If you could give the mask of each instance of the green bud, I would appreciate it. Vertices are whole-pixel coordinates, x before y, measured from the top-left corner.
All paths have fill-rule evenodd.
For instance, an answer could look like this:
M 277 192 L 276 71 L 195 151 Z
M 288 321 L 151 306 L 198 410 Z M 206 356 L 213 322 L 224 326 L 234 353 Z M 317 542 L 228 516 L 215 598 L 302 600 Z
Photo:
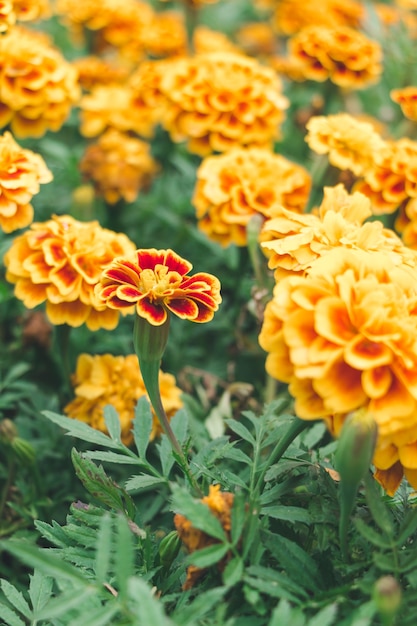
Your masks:
M 168 569 L 178 554 L 180 549 L 181 543 L 180 539 L 176 530 L 174 530 L 164 537 L 160 543 L 159 548 L 159 553 L 161 564 L 165 569 Z
M 378 611 L 383 619 L 383 623 L 392 623 L 392 619 L 396 614 L 401 604 L 402 598 L 402 590 L 397 580 L 392 575 L 386 575 L 377 580 L 374 586 L 372 596 Z
M 0 423 L 0 442 L 5 443 L 3 444 L 11 445 L 16 437 L 17 437 L 18 433 L 17 429 L 14 423 L 9 419 L 3 419 Z
M 36 456 L 35 451 L 32 445 L 27 441 L 20 438 L 16 437 L 12 443 L 11 446 L 16 456 L 22 463 L 30 465 L 34 463 L 35 457 Z

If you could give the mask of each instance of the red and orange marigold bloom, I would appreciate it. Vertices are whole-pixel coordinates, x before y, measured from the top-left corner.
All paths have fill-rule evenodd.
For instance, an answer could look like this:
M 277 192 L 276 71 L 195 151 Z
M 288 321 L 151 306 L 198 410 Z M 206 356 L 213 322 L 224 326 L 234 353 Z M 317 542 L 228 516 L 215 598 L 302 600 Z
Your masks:
M 322 82 L 328 79 L 339 86 L 348 89 L 361 89 L 378 80 L 382 72 L 382 49 L 378 43 L 369 39 L 358 31 L 346 26 L 330 27 L 312 25 L 304 28 L 289 40 L 289 57 L 306 79 Z
M 66 324 L 76 327 L 85 323 L 92 331 L 100 328 L 113 329 L 118 324 L 119 312 L 108 308 L 94 297 L 94 289 L 104 269 L 118 256 L 131 254 L 136 246 L 123 234 L 118 234 L 100 227 L 98 222 L 80 222 L 69 216 L 55 216 L 45 223 L 33 223 L 30 229 L 14 240 L 4 259 L 6 267 L 6 279 L 15 285 L 15 295 L 29 309 L 46 302 L 47 317 L 55 325 Z
M 282 214 L 282 206 L 298 212 L 303 210 L 307 201 L 311 184 L 310 176 L 304 168 L 267 149 L 255 148 L 237 148 L 225 154 L 205 157 L 197 172 L 197 183 L 193 197 L 199 228 L 215 241 L 225 246 L 234 243 L 239 246 L 247 245 L 246 230 L 249 222 L 256 213 L 267 219 Z
M 417 465 L 415 451 L 417 446 L 417 284 L 415 267 L 397 265 L 385 251 L 371 253 L 361 250 L 335 249 L 316 261 L 304 275 L 289 276 L 277 283 L 271 302 L 266 307 L 264 323 L 259 338 L 260 344 L 268 353 L 266 367 L 271 376 L 289 383 L 289 389 L 295 400 L 295 409 L 298 416 L 306 420 L 325 418 L 333 434 L 338 435 L 345 418 L 351 412 L 363 407 L 372 414 L 379 430 L 374 462 L 377 469 L 386 471 L 400 461 L 413 485 L 417 486 Z
M 165 323 L 170 313 L 194 322 L 207 322 L 211 320 L 221 301 L 220 284 L 217 278 L 210 274 L 201 272 L 188 277 L 193 265 L 171 250 L 139 249 L 133 256 L 125 258 L 116 258 L 110 266 L 105 269 L 95 290 L 98 300 L 112 310 L 132 312 L 136 311 L 137 315 L 156 327 Z
M 192 58 L 180 59 L 166 67 L 161 82 L 161 90 L 166 98 L 166 105 L 161 122 L 169 132 L 173 140 L 177 142 L 187 140 L 189 150 L 204 156 L 214 151 L 223 152 L 239 146 L 270 146 L 279 136 L 279 130 L 289 101 L 282 95 L 280 80 L 271 68 L 264 67 L 255 60 L 239 54 L 224 52 L 217 52 Z
M 71 108 L 78 100 L 80 93 L 75 68 L 64 59 L 59 51 L 50 44 L 45 36 L 20 27 L 16 27 L 0 38 L 0 127 L 10 124 L 12 132 L 18 137 L 41 137 L 47 130 L 58 131 L 69 114 Z
M 133 202 L 137 197 L 140 191 L 149 187 L 153 177 L 158 170 L 157 164 L 150 154 L 150 146 L 146 142 L 113 129 L 109 129 L 99 138 L 97 142 L 88 146 L 80 162 L 80 170 L 86 179 L 93 182 L 97 194 L 103 196 L 108 203 L 113 204 L 122 198 L 128 202 Z
M 74 388 L 75 398 L 64 408 L 64 412 L 70 417 L 87 423 L 94 428 L 102 432 L 107 432 L 104 417 L 104 407 L 108 404 L 114 406 L 120 416 L 121 430 L 121 439 L 127 446 L 132 443 L 133 437 L 131 432 L 135 406 L 139 398 L 147 395 L 136 355 L 116 356 L 109 354 L 98 355 L 82 354 L 78 357 L 75 374 L 71 377 Z M 169 420 L 183 405 L 181 398 L 181 389 L 176 385 L 175 376 L 159 371 L 159 386 L 161 394 L 162 403 Z M 161 427 L 157 418 L 154 413 L 153 425 L 150 437 L 150 441 L 161 434 Z
M 396 89 L 391 91 L 390 95 L 393 101 L 399 104 L 404 115 L 406 117 L 414 121 L 417 121 L 417 86 L 408 86 L 401 89 Z
M 30 203 L 33 196 L 39 192 L 40 184 L 47 183 L 52 180 L 52 175 L 41 156 L 29 150 L 21 148 L 15 141 L 10 133 L 6 132 L 0 139 L 0 227 L 3 231 L 8 233 L 27 226 L 32 222 L 34 211 Z

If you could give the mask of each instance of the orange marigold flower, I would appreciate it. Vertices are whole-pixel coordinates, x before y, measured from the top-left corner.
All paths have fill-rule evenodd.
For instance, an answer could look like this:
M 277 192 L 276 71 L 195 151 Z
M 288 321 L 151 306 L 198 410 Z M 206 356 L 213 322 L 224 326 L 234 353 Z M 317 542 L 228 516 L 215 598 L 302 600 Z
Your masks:
M 247 54 L 251 56 L 268 55 L 272 55 L 276 47 L 276 37 L 270 25 L 262 22 L 249 22 L 240 27 L 236 34 L 236 40 L 245 52 Z
M 284 117 L 284 109 L 288 106 L 288 102 L 281 92 L 281 83 L 272 69 L 262 66 L 255 60 L 236 54 L 224 52 L 218 52 L 187 59 L 177 60 L 168 67 L 161 81 L 161 88 L 166 98 L 166 109 L 163 116 L 162 122 L 174 141 L 188 140 L 188 150 L 204 156 L 214 151 L 223 152 L 237 146 L 246 145 L 269 146 L 279 135 L 279 127 Z
M 20 27 L 16 27 L 0 38 L 0 127 L 10 124 L 12 132 L 19 137 L 40 137 L 48 130 L 58 131 L 70 112 L 71 106 L 76 103 L 79 97 L 79 89 L 75 68 L 65 61 L 60 52 L 47 42 L 45 37 Z
M 89 56 L 76 59 L 72 63 L 76 69 L 78 76 L 78 81 L 81 87 L 87 91 L 91 91 L 94 87 L 99 85 L 120 84 L 124 83 L 128 77 L 128 69 L 124 66 L 122 66 L 96 56 Z
M 111 309 L 132 312 L 136 310 L 137 315 L 145 319 L 154 326 L 161 326 L 167 319 L 170 312 L 183 319 L 203 323 L 211 320 L 221 301 L 219 281 L 214 275 L 201 272 L 188 277 L 193 265 L 171 250 L 138 249 L 133 257 L 127 258 L 116 258 L 110 266 L 105 269 L 96 288 L 96 294 L 99 300 Z
M 72 379 L 75 394 L 75 398 L 64 408 L 64 412 L 70 417 L 87 423 L 94 428 L 107 434 L 103 409 L 108 404 L 114 406 L 120 417 L 122 442 L 129 446 L 133 440 L 131 429 L 136 403 L 139 398 L 147 395 L 136 355 L 120 356 L 114 356 L 110 354 L 96 355 L 80 354 L 77 361 L 76 371 Z M 175 376 L 159 371 L 159 379 L 162 403 L 169 419 L 183 406 L 181 398 L 181 391 L 176 385 Z M 150 437 L 151 441 L 162 433 L 158 418 L 154 413 L 153 425 Z
M 161 82 L 165 72 L 169 70 L 169 65 L 175 61 L 165 59 L 156 61 L 143 61 L 131 76 L 128 83 L 131 90 L 131 109 L 136 119 L 140 120 L 143 128 L 139 134 L 146 137 L 150 137 L 153 135 L 155 126 L 162 118 L 166 99 L 161 89 Z
M 202 498 L 201 502 L 208 506 L 211 512 L 221 523 L 228 536 L 231 529 L 231 511 L 234 500 L 234 493 L 220 491 L 220 485 L 209 486 L 209 495 Z M 174 524 L 181 540 L 190 553 L 208 546 L 218 543 L 218 540 L 209 536 L 202 531 L 194 527 L 190 521 L 183 515 L 177 513 L 174 518 Z M 189 566 L 187 570 L 187 575 L 186 580 L 183 586 L 184 590 L 191 589 L 206 570 L 193 566 Z M 229 557 L 227 556 L 218 563 L 218 571 L 223 571 Z
M 417 261 L 416 253 L 405 246 L 392 230 L 383 227 L 380 221 L 364 223 L 366 219 L 372 215 L 371 204 L 368 198 L 359 192 L 349 195 L 341 184 L 333 188 L 329 187 L 324 189 L 324 199 L 316 213 L 300 215 L 294 212 L 283 209 L 281 216 L 275 217 L 265 222 L 261 235 L 262 247 L 269 258 L 269 267 L 275 270 L 276 280 L 289 273 L 301 273 L 312 266 L 319 257 L 327 254 L 334 248 L 342 248 L 360 249 L 375 253 L 383 249 L 397 264 L 406 263 L 413 267 Z
M 320 154 L 328 154 L 330 163 L 342 170 L 349 169 L 357 176 L 362 175 L 373 166 L 376 160 L 380 158 L 380 154 L 386 148 L 386 143 L 374 129 L 372 124 L 357 119 L 346 113 L 340 113 L 335 115 L 311 117 L 306 126 L 308 133 L 305 139 L 311 149 Z
M 17 229 L 28 226 L 33 219 L 34 210 L 30 203 L 33 196 L 39 192 L 40 184 L 47 183 L 52 180 L 52 175 L 41 156 L 29 150 L 21 148 L 14 140 L 11 134 L 7 132 L 0 138 L 0 226 L 4 232 L 9 233 Z
M 193 197 L 199 228 L 211 238 L 224 246 L 234 243 L 239 246 L 247 245 L 246 228 L 253 215 L 258 214 L 266 218 L 271 218 L 282 213 L 282 206 L 297 211 L 302 211 L 307 201 L 311 184 L 311 177 L 305 169 L 266 149 L 256 148 L 237 148 L 225 154 L 205 157 L 197 172 L 197 183 Z
M 49 0 L 13 0 L 13 8 L 15 12 L 17 21 L 33 21 L 50 18 L 51 13 L 51 8 L 50 10 Z
M 333 432 L 337 435 L 347 413 L 365 407 L 373 416 L 378 428 L 378 439 L 374 462 L 377 468 L 386 469 L 394 465 L 400 455 L 395 450 L 407 445 L 400 459 L 403 466 L 415 470 L 416 466 L 415 456 L 410 460 L 411 452 L 417 445 L 417 348 L 417 307 L 416 270 L 405 265 L 396 265 L 385 251 L 371 253 L 361 250 L 338 249 L 330 251 L 327 256 L 316 260 L 306 275 L 286 277 L 275 286 L 273 298 L 266 308 L 264 322 L 259 339 L 261 345 L 268 353 L 266 367 L 271 376 L 290 383 L 289 390 L 295 398 L 295 409 L 300 418 L 309 420 L 327 416 Z
M 402 89 L 396 89 L 391 91 L 390 95 L 393 101 L 399 104 L 404 115 L 408 118 L 414 121 L 417 121 L 417 86 L 409 86 Z
M 215 52 L 224 51 L 235 53 L 241 53 L 238 48 L 224 33 L 210 29 L 206 26 L 200 25 L 195 30 L 193 36 L 193 45 L 196 54 L 206 54 Z
M 94 288 L 103 270 L 118 256 L 133 253 L 135 246 L 124 234 L 118 234 L 100 227 L 98 222 L 80 222 L 69 216 L 55 216 L 45 223 L 33 223 L 30 229 L 14 240 L 4 259 L 7 270 L 6 279 L 15 285 L 15 295 L 30 309 L 46 301 L 46 312 L 50 321 L 55 325 L 66 324 L 76 327 L 85 323 L 90 330 L 115 328 L 118 322 L 119 311 L 109 309 L 94 297 Z
M 135 201 L 140 191 L 148 188 L 154 175 L 159 170 L 156 161 L 151 157 L 149 144 L 143 141 L 113 129 L 109 129 L 99 139 L 97 143 L 88 146 L 80 163 L 80 170 L 86 179 L 93 182 L 97 193 L 103 196 L 108 203 L 113 204 L 122 198 L 128 202 Z
M 381 63 L 382 51 L 378 43 L 369 39 L 360 32 L 345 26 L 329 27 L 312 25 L 304 28 L 289 40 L 289 55 L 299 67 L 305 78 L 321 82 L 328 79 L 341 87 L 352 89 L 358 89 L 366 87 L 371 83 L 378 80 L 383 68 Z
M 293 35 L 299 32 L 303 28 L 310 25 L 318 25 L 333 28 L 340 26 L 346 26 L 354 28 L 358 27 L 365 14 L 364 4 L 356 0 L 322 0 L 319 5 L 315 1 L 308 0 L 301 3 L 297 0 L 283 0 L 278 3 L 273 16 L 273 24 L 278 31 L 288 35 Z
M 187 35 L 183 17 L 181 13 L 172 11 L 166 11 L 159 13 L 155 13 L 152 21 L 148 28 L 144 31 L 142 39 L 146 53 L 152 57 L 168 57 L 182 55 L 186 54 L 187 48 Z
M 16 17 L 15 13 L 13 9 L 13 0 L 0 0 L 0 33 L 8 32 L 8 29 L 16 23 Z

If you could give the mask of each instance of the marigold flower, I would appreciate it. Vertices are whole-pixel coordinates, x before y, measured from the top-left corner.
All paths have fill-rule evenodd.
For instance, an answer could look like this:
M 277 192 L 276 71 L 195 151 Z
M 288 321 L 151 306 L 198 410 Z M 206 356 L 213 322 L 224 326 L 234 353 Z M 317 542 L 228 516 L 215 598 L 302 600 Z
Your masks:
M 329 252 L 327 256 L 315 261 L 310 270 L 303 276 L 290 276 L 277 283 L 272 300 L 266 307 L 264 322 L 259 339 L 261 345 L 268 353 L 266 367 L 271 376 L 290 383 L 289 390 L 295 398 L 295 410 L 301 419 L 325 418 L 333 433 L 338 435 L 347 413 L 364 407 L 373 415 L 378 428 L 378 438 L 374 461 L 376 468 L 386 470 L 398 462 L 400 446 L 405 446 L 400 459 L 402 466 L 415 470 L 416 462 L 409 455 L 417 439 L 417 389 L 415 377 L 417 362 L 417 297 L 415 268 L 396 264 L 384 251 L 371 254 L 362 250 L 337 249 Z
M 46 301 L 46 312 L 49 319 L 55 325 L 66 324 L 76 327 L 85 323 L 90 330 L 96 330 L 100 328 L 112 329 L 117 326 L 119 311 L 109 309 L 103 304 L 97 301 L 94 295 L 94 288 L 104 268 L 110 264 L 115 257 L 132 253 L 136 246 L 123 234 L 118 234 L 100 227 L 98 222 L 80 222 L 69 216 L 55 216 L 45 223 L 33 223 L 30 229 L 14 240 L 4 259 L 7 280 L 15 285 L 15 295 L 30 309 Z
M 261 66 L 256 60 L 236 54 L 224 52 L 218 52 L 187 59 L 180 59 L 170 65 L 161 80 L 161 89 L 166 98 L 166 109 L 163 116 L 162 123 L 169 132 L 174 141 L 188 140 L 188 150 L 204 156 L 214 151 L 223 152 L 233 147 L 244 145 L 269 146 L 279 135 L 279 127 L 283 120 L 284 110 L 288 105 L 287 99 L 282 95 L 280 81 L 271 68 Z
M 99 85 L 124 84 L 128 77 L 128 69 L 124 66 L 119 65 L 96 56 L 80 57 L 71 63 L 76 69 L 78 76 L 78 81 L 81 87 L 86 91 L 90 91 L 95 87 Z
M 281 32 L 287 35 L 293 35 L 299 32 L 303 28 L 310 25 L 318 25 L 333 28 L 340 26 L 347 26 L 353 28 L 357 28 L 364 16 L 365 12 L 363 4 L 356 0 L 323 0 L 319 5 L 311 0 L 301 3 L 297 0 L 281 0 L 277 5 L 273 17 L 272 22 L 278 32 Z
M 341 87 L 349 89 L 358 89 L 366 87 L 371 83 L 377 81 L 382 71 L 382 50 L 378 43 L 369 39 L 360 32 L 345 26 L 329 27 L 312 25 L 304 28 L 289 40 L 289 54 L 306 79 L 322 82 L 328 79 Z
M 240 51 L 236 45 L 223 33 L 218 31 L 213 30 L 203 25 L 199 25 L 194 31 L 193 38 L 193 46 L 196 54 L 200 55 L 203 54 L 207 54 L 215 52 L 224 51 L 240 54 Z
M 58 131 L 70 112 L 70 108 L 79 99 L 79 89 L 75 67 L 65 61 L 60 52 L 47 42 L 45 37 L 20 27 L 16 27 L 0 38 L 0 127 L 10 124 L 12 132 L 18 137 L 40 137 L 48 130 Z
M 186 54 L 187 48 L 187 35 L 183 17 L 181 13 L 172 11 L 165 11 L 161 13 L 155 13 L 152 21 L 148 28 L 144 31 L 142 38 L 144 48 L 147 54 L 152 57 L 166 57 L 177 56 Z
M 75 398 L 64 408 L 64 412 L 70 417 L 87 423 L 94 428 L 107 434 L 103 409 L 107 404 L 111 404 L 117 411 L 120 417 L 122 442 L 129 446 L 133 440 L 131 431 L 136 403 L 139 398 L 147 395 L 136 355 L 116 356 L 109 354 L 98 355 L 80 354 L 77 360 L 76 372 L 72 378 L 75 394 Z M 183 406 L 181 398 L 181 391 L 176 385 L 175 376 L 159 371 L 159 381 L 163 406 L 169 419 Z M 150 437 L 151 441 L 162 432 L 158 419 L 154 413 L 153 425 Z
M 8 32 L 6 31 L 15 24 L 16 20 L 16 16 L 13 7 L 13 0 L 0 0 L 0 33 Z
M 236 34 L 236 39 L 239 44 L 246 53 L 251 56 L 270 55 L 274 52 L 276 45 L 276 37 L 270 25 L 262 22 L 249 22 L 240 27 Z
M 211 512 L 218 518 L 227 534 L 229 534 L 231 529 L 231 511 L 234 499 L 234 494 L 220 491 L 220 485 L 209 486 L 209 495 L 202 498 L 200 501 L 207 505 Z M 174 524 L 180 538 L 189 552 L 193 552 L 208 546 L 218 543 L 218 540 L 209 536 L 202 531 L 194 527 L 190 521 L 183 515 L 177 513 L 174 518 Z M 188 567 L 186 580 L 183 586 L 184 590 L 191 589 L 206 570 L 192 565 Z M 218 563 L 218 571 L 223 571 L 229 556 L 227 556 Z
M 335 115 L 311 117 L 306 126 L 308 133 L 306 137 L 306 141 L 312 150 L 319 154 L 328 154 L 330 163 L 342 170 L 349 169 L 357 176 L 362 175 L 373 166 L 386 146 L 386 143 L 374 129 L 372 124 L 357 119 L 346 113 L 340 113 Z
M 138 249 L 133 257 L 127 258 L 116 258 L 110 266 L 104 271 L 96 288 L 96 294 L 99 300 L 111 309 L 131 312 L 135 310 L 138 316 L 147 320 L 151 325 L 160 326 L 165 323 L 170 312 L 183 319 L 203 323 L 211 320 L 221 301 L 220 284 L 217 278 L 210 274 L 201 272 L 188 277 L 193 265 L 171 250 Z
M 40 20 L 49 18 L 51 14 L 50 4 L 48 0 L 13 0 L 13 9 L 16 15 L 16 19 L 23 22 Z
M 33 219 L 34 210 L 30 203 L 33 196 L 39 192 L 40 185 L 52 181 L 52 175 L 41 156 L 29 150 L 21 148 L 14 140 L 10 133 L 6 132 L 0 139 L 0 226 L 4 232 L 9 233 L 17 229 L 28 226 Z
M 97 193 L 103 196 L 108 203 L 113 204 L 122 198 L 128 202 L 135 201 L 140 191 L 148 188 L 154 175 L 159 170 L 156 161 L 151 157 L 149 145 L 145 142 L 115 130 L 111 129 L 102 134 L 97 143 L 88 146 L 80 163 L 80 170 L 85 177 L 93 182 Z
M 226 246 L 232 243 L 242 246 L 247 244 L 246 228 L 253 215 L 259 214 L 266 218 L 271 218 L 282 213 L 282 206 L 301 212 L 307 201 L 311 184 L 310 176 L 305 169 L 266 149 L 256 148 L 237 148 L 223 155 L 211 156 L 204 159 L 197 172 L 197 182 L 193 199 L 200 229 L 212 239 Z
M 136 119 L 141 121 L 140 134 L 145 137 L 152 137 L 156 124 L 160 122 L 163 115 L 166 99 L 161 89 L 161 82 L 165 72 L 169 70 L 169 65 L 175 61 L 165 59 L 156 61 L 143 61 L 131 76 L 128 84 L 131 91 L 131 108 Z
M 399 104 L 404 115 L 406 117 L 414 121 L 417 121 L 417 86 L 409 86 L 402 89 L 396 89 L 391 91 L 390 95 L 393 101 Z
M 319 257 L 327 254 L 334 248 L 362 249 L 371 253 L 383 250 L 397 263 L 406 263 L 413 267 L 417 260 L 416 254 L 405 246 L 392 230 L 383 227 L 382 223 L 378 221 L 363 223 L 372 213 L 369 198 L 358 192 L 348 194 L 341 183 L 334 188 L 328 187 L 324 189 L 324 199 L 316 213 L 300 215 L 294 212 L 283 209 L 281 216 L 275 217 L 265 222 L 261 235 L 261 246 L 269 258 L 269 267 L 275 270 L 276 280 L 289 273 L 301 273 L 312 266 Z

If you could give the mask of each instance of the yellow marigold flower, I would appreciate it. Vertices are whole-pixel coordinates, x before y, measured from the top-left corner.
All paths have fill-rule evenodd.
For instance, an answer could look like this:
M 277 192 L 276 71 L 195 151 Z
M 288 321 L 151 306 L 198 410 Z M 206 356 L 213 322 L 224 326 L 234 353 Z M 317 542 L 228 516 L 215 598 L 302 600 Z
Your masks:
M 221 301 L 219 280 L 213 275 L 201 272 L 188 277 L 193 265 L 172 250 L 140 249 L 130 258 L 116 258 L 112 264 L 105 269 L 96 288 L 96 296 L 111 309 L 130 311 L 136 310 L 138 316 L 145 319 L 153 326 L 163 326 L 171 312 L 181 318 L 200 323 L 211 321 Z
M 359 192 L 349 195 L 341 184 L 333 188 L 324 188 L 324 200 L 316 213 L 299 215 L 293 211 L 282 209 L 282 215 L 266 221 L 261 234 L 262 247 L 269 258 L 269 267 L 275 270 L 276 280 L 289 273 L 301 273 L 312 266 L 318 258 L 329 253 L 334 248 L 342 248 L 360 249 L 372 252 L 383 250 L 398 264 L 406 263 L 413 267 L 417 260 L 416 254 L 404 245 L 391 229 L 384 228 L 382 223 L 378 221 L 363 223 L 366 219 L 372 215 L 371 204 L 368 198 Z
M 78 76 L 78 81 L 81 87 L 86 91 L 90 91 L 95 87 L 99 85 L 120 84 L 124 83 L 128 77 L 128 69 L 124 66 L 116 64 L 96 56 L 89 56 L 76 59 L 71 63 L 76 69 Z
M 15 13 L 13 9 L 13 0 L 0 0 L 0 33 L 8 32 L 6 31 L 16 23 L 16 17 Z
M 187 48 L 187 35 L 183 17 L 181 13 L 172 11 L 165 11 L 160 13 L 155 14 L 151 23 L 143 34 L 143 44 L 147 54 L 153 57 L 168 57 L 182 55 L 186 54 Z
M 49 0 L 13 0 L 13 7 L 17 21 L 33 21 L 50 18 L 51 13 L 51 8 L 50 10 Z
M 202 498 L 201 502 L 208 506 L 212 514 L 218 518 L 227 534 L 230 535 L 231 525 L 231 511 L 234 499 L 234 493 L 220 491 L 220 485 L 209 486 L 209 495 Z M 174 518 L 174 524 L 180 538 L 189 552 L 193 552 L 208 546 L 218 543 L 218 540 L 209 536 L 202 531 L 192 526 L 191 522 L 183 515 L 177 513 Z M 184 590 L 191 589 L 206 570 L 193 566 L 189 566 L 187 570 L 187 577 L 183 587 Z M 227 556 L 218 563 L 219 572 L 223 571 L 228 559 Z
M 311 184 L 311 177 L 305 169 L 266 149 L 256 148 L 237 148 L 223 155 L 211 156 L 204 159 L 197 172 L 197 183 L 193 197 L 199 228 L 211 238 L 224 246 L 234 243 L 239 246 L 247 245 L 246 228 L 253 215 L 258 214 L 267 219 L 282 214 L 282 206 L 297 211 L 302 211 L 307 201 Z
M 378 438 L 374 461 L 375 466 L 380 469 L 391 467 L 398 459 L 395 448 L 407 447 L 401 454 L 400 460 L 403 466 L 416 470 L 416 455 L 410 461 L 410 453 L 417 445 L 417 386 L 416 382 L 417 360 L 417 296 L 415 268 L 404 265 L 396 265 L 384 251 L 371 254 L 362 250 L 337 249 L 317 260 L 304 276 L 288 276 L 275 285 L 273 298 L 266 308 L 264 322 L 259 339 L 261 345 L 268 353 L 266 367 L 271 376 L 290 383 L 289 390 L 295 398 L 295 407 L 298 417 L 309 420 L 326 417 L 336 436 L 347 414 L 360 408 L 365 408 L 373 415 L 378 429 Z
M 240 27 L 236 34 L 236 39 L 238 43 L 246 53 L 251 56 L 270 55 L 274 52 L 276 45 L 276 38 L 272 28 L 269 24 L 261 22 L 249 22 Z
M 97 193 L 103 196 L 108 203 L 113 204 L 122 198 L 128 202 L 136 200 L 140 190 L 148 188 L 154 175 L 158 170 L 157 162 L 151 157 L 149 144 L 114 129 L 110 129 L 101 135 L 97 143 L 88 146 L 80 163 L 80 169 L 85 178 L 93 182 Z
M 70 112 L 71 106 L 76 103 L 79 97 L 79 90 L 75 68 L 65 61 L 60 52 L 47 42 L 45 37 L 20 27 L 16 27 L 0 38 L 0 127 L 10 124 L 12 132 L 19 137 L 40 137 L 48 130 L 58 131 Z
M 204 156 L 214 151 L 223 152 L 242 145 L 261 146 L 269 146 L 279 135 L 279 127 L 284 117 L 284 110 L 288 105 L 287 99 L 281 94 L 281 83 L 271 68 L 261 66 L 256 60 L 236 54 L 224 52 L 219 52 L 186 59 L 180 59 L 169 66 L 161 81 L 161 89 L 165 96 L 167 103 L 162 122 L 174 141 L 188 140 L 188 150 Z
M 382 71 L 382 50 L 378 43 L 369 39 L 361 33 L 347 26 L 329 27 L 312 25 L 304 28 L 289 40 L 289 55 L 299 67 L 305 78 L 321 82 L 328 79 L 341 87 L 349 89 L 358 89 L 366 87 L 371 83 L 377 81 Z
M 161 89 L 161 82 L 165 72 L 169 71 L 169 67 L 174 61 L 164 59 L 156 61 L 143 61 L 131 76 L 128 83 L 131 90 L 132 96 L 131 106 L 134 113 L 135 119 L 141 120 L 143 130 L 139 134 L 146 137 L 150 137 L 153 135 L 155 126 L 162 118 L 166 99 Z
M 240 53 L 240 51 L 236 45 L 223 33 L 218 31 L 213 30 L 205 26 L 201 25 L 195 29 L 193 36 L 193 44 L 195 53 L 199 55 L 203 54 L 207 54 L 215 52 L 224 51 L 235 53 Z
M 120 356 L 114 356 L 110 354 L 98 355 L 81 354 L 77 361 L 76 371 L 72 379 L 75 394 L 75 398 L 64 408 L 64 412 L 70 417 L 84 422 L 102 432 L 107 433 L 103 410 L 107 404 L 113 405 L 119 414 L 122 432 L 121 437 L 124 444 L 129 446 L 133 440 L 131 431 L 136 403 L 139 398 L 147 395 L 136 355 Z M 176 385 L 175 376 L 159 371 L 159 379 L 162 403 L 169 419 L 183 406 L 181 398 L 181 391 Z M 150 437 L 151 441 L 162 433 L 158 418 L 154 414 L 153 425 Z
M 386 144 L 370 123 L 361 121 L 346 113 L 340 113 L 335 115 L 311 117 L 306 126 L 308 133 L 306 137 L 306 141 L 312 150 L 319 154 L 328 154 L 330 163 L 342 170 L 349 169 L 357 176 L 362 175 L 374 165 L 376 159 L 380 158 L 380 154 L 385 148 Z
M 409 86 L 402 89 L 396 89 L 391 91 L 390 95 L 393 101 L 399 104 L 404 115 L 406 117 L 414 121 L 417 121 L 417 86 Z
M 34 212 L 30 203 L 33 196 L 39 192 L 40 184 L 47 183 L 52 180 L 52 175 L 41 156 L 29 150 L 21 148 L 14 140 L 11 134 L 7 132 L 0 138 L 0 227 L 4 232 L 9 233 L 17 229 L 28 226 L 32 221 Z
M 94 289 L 104 269 L 118 256 L 132 253 L 136 246 L 123 234 L 118 234 L 100 227 L 98 222 L 80 222 L 69 216 L 55 216 L 45 223 L 33 223 L 30 229 L 14 240 L 4 259 L 6 267 L 6 279 L 15 285 L 15 295 L 28 308 L 33 308 L 46 301 L 46 312 L 50 321 L 55 325 L 66 324 L 76 327 L 85 323 L 90 330 L 96 330 L 100 328 L 114 329 L 118 322 L 118 311 L 109 309 L 95 298 Z
M 411 198 L 417 198 L 417 142 L 406 138 L 395 141 L 387 141 L 384 150 L 379 155 L 375 154 L 375 165 L 365 173 L 364 180 L 356 182 L 355 189 L 367 195 L 371 200 L 373 213 L 377 215 L 394 212 L 400 205 Z
M 314 25 L 318 25 L 333 28 L 340 26 L 347 26 L 353 28 L 357 28 L 365 14 L 364 4 L 356 0 L 323 0 L 318 4 L 312 0 L 308 0 L 301 3 L 297 0 L 283 0 L 278 3 L 273 16 L 273 24 L 277 31 L 289 35 L 294 35 L 307 26 Z

